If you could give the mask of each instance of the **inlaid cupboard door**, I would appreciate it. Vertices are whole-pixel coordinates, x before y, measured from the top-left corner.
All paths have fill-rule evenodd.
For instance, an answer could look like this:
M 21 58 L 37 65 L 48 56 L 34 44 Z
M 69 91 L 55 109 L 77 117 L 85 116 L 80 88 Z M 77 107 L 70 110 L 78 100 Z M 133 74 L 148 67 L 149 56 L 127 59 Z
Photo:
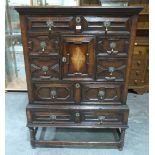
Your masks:
M 77 36 L 63 36 L 62 43 L 62 54 L 61 52 L 62 58 L 61 57 L 62 67 L 62 78 L 68 80 L 93 80 L 94 78 L 95 60 L 95 55 L 94 40 L 93 36 L 79 36 L 75 35 Z

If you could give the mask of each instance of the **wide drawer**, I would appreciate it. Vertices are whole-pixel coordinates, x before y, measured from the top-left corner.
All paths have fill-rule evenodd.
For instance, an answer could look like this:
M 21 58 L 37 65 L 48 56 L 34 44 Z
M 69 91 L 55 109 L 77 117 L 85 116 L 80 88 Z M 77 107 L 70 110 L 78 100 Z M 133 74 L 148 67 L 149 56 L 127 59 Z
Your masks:
M 98 36 L 96 40 L 96 50 L 99 56 L 114 57 L 127 57 L 128 53 L 129 40 L 129 36 L 127 35 L 122 36 L 116 35 L 109 35 L 107 36 Z
M 98 57 L 97 59 L 97 63 L 96 80 L 99 81 L 123 81 L 125 80 L 125 76 L 127 65 L 127 59 L 107 59 L 100 57 Z
M 90 105 L 94 105 L 98 104 L 103 105 L 118 105 L 122 104 L 122 96 L 124 88 L 124 85 L 121 83 L 107 83 L 109 84 L 98 82 L 66 82 L 63 81 L 59 82 L 39 82 L 33 83 L 33 104 L 41 104 L 48 105 L 52 104 L 63 105 L 71 104 L 78 105 L 83 105 L 85 104 Z
M 46 107 L 46 106 L 43 107 L 39 106 L 35 108 L 33 107 L 28 106 L 27 111 L 28 124 L 45 124 L 53 126 L 65 126 L 70 125 L 77 126 L 88 125 L 92 126 L 94 125 L 103 127 L 107 125 L 127 125 L 128 119 L 128 110 L 127 106 L 121 107 L 117 107 L 113 109 L 110 107 L 99 107 L 93 108 L 95 107 L 90 107 L 89 109 L 86 107 L 58 107 L 54 106 L 50 107 L 51 106 Z

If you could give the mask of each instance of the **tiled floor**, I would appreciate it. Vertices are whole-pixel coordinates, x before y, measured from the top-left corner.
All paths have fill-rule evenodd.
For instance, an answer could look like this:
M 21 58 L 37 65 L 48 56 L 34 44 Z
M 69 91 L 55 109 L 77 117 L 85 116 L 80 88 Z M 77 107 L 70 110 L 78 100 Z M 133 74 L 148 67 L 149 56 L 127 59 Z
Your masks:
M 31 149 L 31 147 L 29 143 L 29 132 L 26 126 L 26 121 L 25 108 L 28 101 L 27 97 L 27 93 L 13 93 L 10 92 L 6 93 L 6 155 L 87 155 L 142 155 L 148 155 L 148 144 L 149 146 L 148 133 L 149 123 L 148 119 L 149 94 L 147 93 L 143 95 L 138 95 L 130 93 L 128 94 L 128 98 L 127 105 L 128 103 L 130 109 L 129 120 L 129 129 L 126 130 L 125 144 L 124 148 L 121 152 L 116 149 L 94 149 L 96 148 L 91 149 L 85 148 L 86 149 L 80 148 L 82 149 L 76 148 L 41 148 Z

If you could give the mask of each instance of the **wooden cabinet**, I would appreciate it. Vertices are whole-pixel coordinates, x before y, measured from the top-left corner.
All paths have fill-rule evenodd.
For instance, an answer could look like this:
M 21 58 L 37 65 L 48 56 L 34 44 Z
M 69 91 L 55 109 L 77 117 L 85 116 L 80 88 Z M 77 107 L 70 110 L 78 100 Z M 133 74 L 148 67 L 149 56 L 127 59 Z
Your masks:
M 144 7 L 144 8 L 140 14 L 138 20 L 136 34 L 136 39 L 134 44 L 134 48 L 133 52 L 131 69 L 130 72 L 129 89 L 131 89 L 138 93 L 138 94 L 142 94 L 149 91 L 149 51 L 149 1 L 147 0 L 133 0 L 135 1 L 130 1 L 129 5 L 133 6 L 136 5 L 140 5 Z
M 29 127 L 32 147 L 39 146 L 56 146 L 77 145 L 112 146 L 116 146 L 122 149 L 124 144 L 125 131 L 128 126 L 128 114 L 129 110 L 126 101 L 128 89 L 129 73 L 129 67 L 131 64 L 131 57 L 133 49 L 136 29 L 136 24 L 138 17 L 138 13 L 143 9 L 140 7 L 115 7 L 111 8 L 97 7 L 63 7 L 15 7 L 20 15 L 21 28 L 27 79 L 29 103 L 26 109 L 27 119 L 27 126 Z M 104 141 L 72 141 L 40 140 L 36 139 L 36 135 L 38 127 L 72 128 L 82 128 L 86 129 L 90 128 L 97 129 L 114 129 L 117 134 L 118 140 L 110 141 L 102 140 Z M 136 72 L 139 77 L 139 69 L 135 63 Z M 142 65 L 140 60 L 138 58 L 137 62 Z M 143 55 L 143 50 L 141 54 Z

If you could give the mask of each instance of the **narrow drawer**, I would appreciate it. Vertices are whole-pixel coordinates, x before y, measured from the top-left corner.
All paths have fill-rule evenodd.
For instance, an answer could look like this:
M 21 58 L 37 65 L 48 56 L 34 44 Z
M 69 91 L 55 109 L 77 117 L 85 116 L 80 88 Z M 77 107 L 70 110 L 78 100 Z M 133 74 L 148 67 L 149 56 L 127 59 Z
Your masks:
M 95 16 L 84 16 L 85 25 L 86 25 L 84 29 L 83 28 L 83 32 L 96 33 L 101 33 L 106 31 L 108 34 L 125 32 L 128 33 L 130 31 L 129 26 L 129 18 L 112 17 Z
M 126 35 L 127 36 L 121 36 L 111 35 L 109 36 L 101 36 L 97 37 L 96 50 L 99 56 L 117 57 L 127 57 L 128 53 L 128 49 L 129 43 L 128 38 L 130 38 Z
M 41 17 L 35 16 L 29 16 L 28 18 L 27 16 L 28 26 L 29 32 L 54 32 L 58 31 L 56 32 L 61 32 L 65 33 L 74 32 L 74 29 L 73 28 L 75 27 L 73 21 L 73 17 L 71 16 L 39 16 Z
M 129 79 L 129 84 L 132 86 L 140 86 L 144 85 L 144 81 L 145 83 L 144 79 L 138 79 L 134 78 L 136 79 Z
M 127 64 L 127 59 L 105 59 L 101 57 L 98 57 L 97 62 L 97 63 L 96 80 L 99 81 L 124 81 L 125 77 L 126 70 Z
M 52 126 L 90 126 L 94 125 L 97 126 L 106 127 L 106 125 L 111 125 L 111 127 L 113 127 L 112 125 L 120 125 L 118 126 L 126 125 L 127 127 L 128 117 L 128 108 L 114 109 L 109 108 L 107 107 L 95 109 L 88 108 L 84 109 L 80 108 L 70 107 L 64 109 L 58 108 L 54 109 L 50 107 L 47 108 L 43 107 L 42 108 L 38 107 L 36 108 L 27 108 L 27 113 L 28 123 L 31 124 L 44 124 Z
M 34 83 L 33 85 L 34 97 L 34 103 L 43 103 L 44 105 L 47 104 L 60 104 L 58 103 L 65 104 L 74 103 L 74 98 L 73 94 L 74 94 L 73 90 L 74 90 L 73 84 L 69 83 L 58 83 L 55 82 L 51 83 Z
M 145 64 L 146 63 L 144 59 L 133 57 L 132 64 L 131 68 L 133 69 L 140 70 L 144 70 Z
M 43 55 L 47 56 L 58 55 L 59 53 L 60 43 L 59 43 L 60 41 L 59 36 L 54 35 L 54 36 L 51 37 L 53 38 L 49 38 L 49 36 L 45 35 L 29 35 L 28 45 L 29 53 L 30 56 L 45 56 Z
M 130 79 L 138 79 L 136 80 L 144 79 L 144 74 L 145 74 L 144 70 L 142 70 L 132 69 L 130 73 Z
M 45 81 L 54 80 L 58 80 L 60 77 L 59 59 L 58 56 L 53 56 L 51 57 L 36 57 L 34 58 L 30 57 L 30 63 L 31 77 L 33 81 L 38 81 L 42 80 Z
M 85 83 L 83 84 L 82 85 L 82 104 L 113 104 L 121 104 L 121 95 L 123 94 L 122 90 L 124 89 L 123 86 L 123 84 L 117 84 L 113 83 L 109 84 L 101 83 Z

